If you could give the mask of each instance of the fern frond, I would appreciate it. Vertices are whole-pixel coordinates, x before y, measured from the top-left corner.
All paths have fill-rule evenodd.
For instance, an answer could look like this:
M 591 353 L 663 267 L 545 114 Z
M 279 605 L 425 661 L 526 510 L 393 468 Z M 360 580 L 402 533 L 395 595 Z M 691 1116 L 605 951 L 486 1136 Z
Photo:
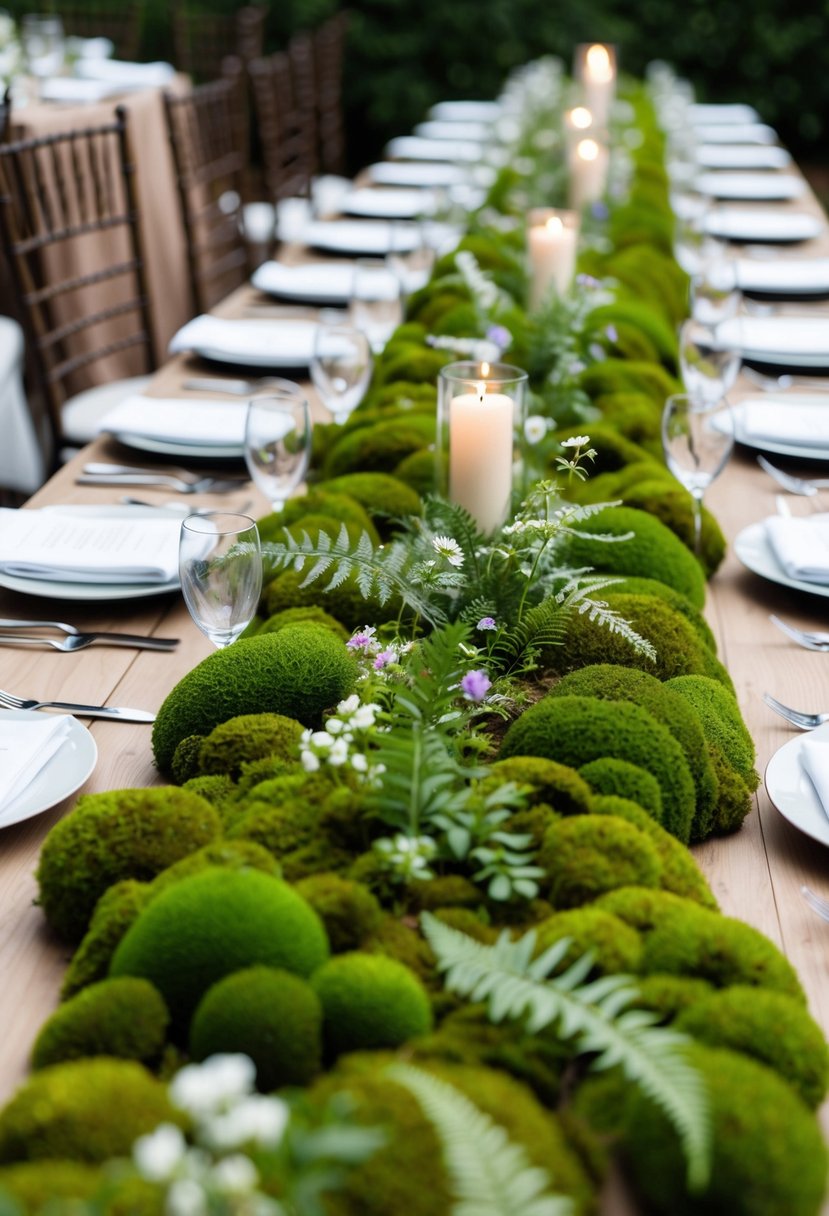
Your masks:
M 568 618 L 570 614 L 569 605 L 560 603 L 555 597 L 551 596 L 538 605 L 529 609 L 517 625 L 497 641 L 493 653 L 503 673 L 508 674 L 519 666 L 525 669 L 540 652 L 550 647 L 562 644 L 565 638 Z
M 563 959 L 571 942 L 562 938 L 534 960 L 536 936 L 533 930 L 514 942 L 505 930 L 493 946 L 485 946 L 425 913 L 420 922 L 451 990 L 474 1001 L 488 1001 L 491 1020 L 526 1018 L 530 1035 L 554 1024 L 561 1040 L 573 1040 L 578 1052 L 594 1054 L 593 1068 L 600 1069 L 618 1065 L 663 1111 L 679 1134 L 687 1159 L 689 1188 L 702 1189 L 708 1179 L 710 1168 L 710 1121 L 707 1099 L 699 1073 L 689 1065 L 682 1050 L 688 1038 L 668 1028 L 654 1025 L 655 1015 L 628 1008 L 638 992 L 627 976 L 607 976 L 585 984 L 593 959 L 585 955 L 558 977 L 549 975 Z
M 431 1123 L 441 1143 L 444 1161 L 455 1194 L 450 1216 L 571 1216 L 573 1207 L 571 1199 L 550 1194 L 551 1179 L 545 1170 L 532 1165 L 523 1145 L 510 1140 L 505 1130 L 452 1085 L 411 1065 L 395 1064 L 386 1071 L 389 1078 L 413 1094 Z

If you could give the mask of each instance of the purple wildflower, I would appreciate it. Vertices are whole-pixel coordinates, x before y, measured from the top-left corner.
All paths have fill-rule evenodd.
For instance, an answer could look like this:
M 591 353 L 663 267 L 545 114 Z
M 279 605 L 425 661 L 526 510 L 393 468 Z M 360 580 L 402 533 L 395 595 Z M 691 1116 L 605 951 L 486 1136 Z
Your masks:
M 486 631 L 495 630 L 497 626 L 495 619 L 489 616 L 485 616 L 479 620 L 476 626 L 476 630 Z
M 472 670 L 463 677 L 460 684 L 461 689 L 466 699 L 472 701 L 479 701 L 483 700 L 487 692 L 491 687 L 491 682 L 486 673 L 480 670 Z
M 360 631 L 354 634 L 346 643 L 347 648 L 354 650 L 361 649 L 366 650 L 374 644 L 374 635 L 376 632 L 376 628 L 371 626 L 366 626 Z
M 507 349 L 511 343 L 512 337 L 510 331 L 503 326 L 495 324 L 489 327 L 486 333 L 486 339 L 498 346 L 503 351 Z
M 618 343 L 618 332 L 614 324 L 608 324 L 605 330 L 605 334 L 608 340 L 613 343 Z
M 603 201 L 600 200 L 593 203 L 592 204 L 590 209 L 592 217 L 599 221 L 604 221 L 608 219 L 609 215 L 609 210 L 607 206 Z
M 373 663 L 374 669 L 379 671 L 384 669 L 386 665 L 394 661 L 397 657 L 394 650 L 388 649 L 379 652 L 376 656 Z
M 585 273 L 579 273 L 576 277 L 576 282 L 579 286 L 591 289 L 596 288 L 600 286 L 600 282 L 597 278 Z

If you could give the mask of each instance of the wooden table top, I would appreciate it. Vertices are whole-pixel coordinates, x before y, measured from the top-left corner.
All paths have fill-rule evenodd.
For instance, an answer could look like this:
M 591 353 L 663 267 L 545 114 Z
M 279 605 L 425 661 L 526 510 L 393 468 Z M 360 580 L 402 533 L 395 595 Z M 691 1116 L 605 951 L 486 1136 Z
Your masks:
M 794 733 L 761 702 L 764 690 L 801 709 L 829 709 L 829 657 L 806 651 L 789 642 L 767 619 L 772 612 L 803 628 L 826 628 L 828 599 L 780 587 L 745 570 L 731 547 L 740 530 L 776 511 L 775 484 L 757 467 L 752 450 L 740 447 L 706 498 L 729 540 L 729 554 L 709 586 L 706 615 L 716 635 L 720 655 L 734 680 L 741 709 L 756 744 L 761 774 L 773 753 Z M 174 684 L 213 649 L 192 623 L 179 594 L 102 605 L 60 604 L 0 590 L 0 616 L 59 616 L 82 627 L 158 633 L 182 638 L 173 654 L 94 648 L 72 655 L 0 647 L 0 687 L 28 696 L 138 706 L 155 711 Z M 736 835 L 708 841 L 694 851 L 724 912 L 750 923 L 777 944 L 795 966 L 807 993 L 810 1009 L 825 1031 L 829 1033 L 829 927 L 806 906 L 799 892 L 804 883 L 829 898 L 829 850 L 792 828 L 772 806 L 762 786 L 755 797 L 756 808 Z M 74 804 L 74 797 L 43 815 L 0 832 L 0 989 L 0 1102 L 5 1100 L 25 1074 L 31 1041 L 56 1002 L 68 950 L 52 936 L 33 900 L 37 894 L 34 873 L 41 843 L 49 828 Z M 150 753 L 149 726 L 96 722 L 89 724 L 99 749 L 99 763 L 84 792 L 158 784 Z M 127 451 L 101 439 L 64 468 L 31 500 L 32 507 L 55 503 L 102 503 L 118 501 L 119 489 L 77 487 L 72 482 L 81 462 L 91 457 L 125 459 Z M 206 370 L 197 361 L 180 355 L 159 371 L 152 389 L 158 396 L 172 395 L 185 376 Z M 250 486 L 226 496 L 198 495 L 193 505 L 215 503 L 231 509 L 253 499 L 253 513 L 265 513 L 268 503 Z M 220 309 L 226 315 L 241 315 L 257 298 L 251 289 L 241 289 Z M 815 510 L 815 500 L 790 498 L 793 514 Z M 829 252 L 829 236 L 801 248 L 808 253 Z M 170 498 L 169 491 L 141 489 L 141 497 L 160 502 Z M 758 392 L 742 377 L 732 397 Z M 826 466 L 802 463 L 800 472 L 826 474 Z M 617 1215 L 624 1209 L 617 1196 L 604 1207 Z M 823 1107 L 822 1122 L 829 1129 L 829 1108 Z M 829 492 L 816 502 L 829 510 Z

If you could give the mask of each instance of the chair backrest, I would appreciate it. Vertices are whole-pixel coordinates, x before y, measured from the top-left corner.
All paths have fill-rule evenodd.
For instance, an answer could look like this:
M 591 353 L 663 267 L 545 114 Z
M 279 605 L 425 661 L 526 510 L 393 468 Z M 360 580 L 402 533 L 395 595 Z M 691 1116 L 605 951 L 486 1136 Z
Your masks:
M 263 4 L 246 5 L 234 11 L 230 10 L 220 13 L 212 13 L 188 8 L 186 4 L 180 4 L 173 13 L 173 40 L 175 64 L 177 68 L 202 81 L 214 79 L 220 75 L 222 60 L 229 55 L 236 55 L 245 63 L 262 55 L 264 48 L 267 7 Z
M 6 88 L 0 100 L 0 141 L 4 140 L 8 137 L 11 119 L 11 87 L 9 84 Z
M 291 62 L 286 52 L 277 52 L 269 56 L 254 60 L 248 66 L 251 84 L 257 132 L 260 144 L 265 187 L 270 201 L 277 202 L 290 197 L 310 197 L 310 186 L 315 167 L 315 123 L 307 110 L 298 104 Z
M 318 86 L 313 35 L 306 31 L 299 31 L 292 36 L 287 48 L 291 69 L 294 105 L 302 117 L 312 148 L 312 172 L 316 173 L 318 169 Z
M 346 167 L 345 136 L 345 122 L 343 104 L 343 78 L 345 47 L 349 18 L 348 12 L 342 9 L 324 22 L 314 34 L 314 54 L 317 89 L 319 155 L 320 167 L 323 173 L 344 174 Z
M 234 77 L 225 78 L 197 87 L 186 95 L 165 95 L 167 127 L 173 154 L 182 217 L 187 243 L 187 254 L 194 309 L 204 313 L 246 279 L 249 270 L 242 223 L 242 201 L 248 148 L 240 144 L 240 81 Z
M 61 405 L 69 396 L 113 376 L 108 366 L 113 360 L 133 374 L 150 371 L 155 365 L 149 304 L 145 285 L 133 173 L 129 150 L 126 111 L 119 106 L 110 124 L 0 144 L 0 233 L 16 296 L 15 303 L 30 344 L 35 370 L 41 381 L 59 434 Z
M 135 61 L 139 57 L 144 5 L 143 0 L 120 0 L 116 6 L 109 3 L 79 3 L 75 0 L 62 0 L 57 10 L 66 35 L 88 38 L 100 36 L 109 38 L 114 44 L 116 58 Z

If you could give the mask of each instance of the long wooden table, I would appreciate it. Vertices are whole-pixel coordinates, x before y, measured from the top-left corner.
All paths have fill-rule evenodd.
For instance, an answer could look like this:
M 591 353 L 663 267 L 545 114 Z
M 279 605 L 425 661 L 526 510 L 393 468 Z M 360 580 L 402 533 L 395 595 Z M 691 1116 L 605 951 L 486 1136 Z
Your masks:
M 0 647 L 0 687 L 26 696 L 138 706 L 155 711 L 174 684 L 213 648 L 194 626 L 179 595 L 101 605 L 60 604 L 0 591 L 0 617 L 61 617 L 83 627 L 158 633 L 182 638 L 177 652 L 164 654 L 97 647 L 72 655 Z M 710 841 L 694 850 L 724 912 L 754 925 L 782 949 L 800 974 L 813 1015 L 829 1033 L 829 927 L 806 906 L 799 892 L 804 882 L 829 898 L 829 851 L 792 828 L 775 810 L 761 786 L 754 811 L 736 835 Z M 770 611 L 803 628 L 826 627 L 827 599 L 786 589 L 747 572 L 731 550 L 710 585 L 706 613 L 735 684 L 742 712 L 755 740 L 761 773 L 774 751 L 791 737 L 791 729 L 762 704 L 764 690 L 801 709 L 829 709 L 829 658 L 797 648 L 775 629 L 768 619 Z M 74 804 L 74 798 L 36 818 L 0 832 L 0 1027 L 0 1101 L 5 1100 L 25 1074 L 29 1048 L 38 1029 L 54 1006 L 69 950 L 50 933 L 37 906 L 34 874 L 40 845 L 49 828 Z M 95 722 L 90 726 L 99 748 L 99 763 L 84 792 L 157 784 L 160 780 L 151 760 L 149 726 Z M 775 512 L 776 485 L 756 466 L 753 452 L 739 448 L 707 499 L 731 542 L 743 527 Z M 74 477 L 83 460 L 136 457 L 108 441 L 100 440 L 54 477 L 33 499 L 31 505 L 117 501 L 122 490 L 74 486 Z M 199 364 L 181 355 L 164 367 L 153 384 L 156 395 L 169 396 Z M 215 503 L 231 509 L 252 498 L 255 512 L 267 511 L 267 502 L 250 486 L 230 495 L 194 497 L 193 505 Z M 251 289 L 242 289 L 221 308 L 228 315 L 242 315 L 255 297 Z M 140 490 L 141 497 L 160 502 L 170 498 L 170 491 Z M 615 1215 L 625 1210 L 617 1190 L 604 1208 Z M 791 499 L 793 513 L 812 511 L 813 500 Z M 829 237 L 811 244 L 813 252 L 829 250 Z M 820 473 L 820 465 L 802 465 L 803 473 Z M 752 387 L 741 379 L 735 399 Z M 821 1114 L 829 1130 L 829 1106 Z M 829 510 L 829 493 L 819 500 Z

